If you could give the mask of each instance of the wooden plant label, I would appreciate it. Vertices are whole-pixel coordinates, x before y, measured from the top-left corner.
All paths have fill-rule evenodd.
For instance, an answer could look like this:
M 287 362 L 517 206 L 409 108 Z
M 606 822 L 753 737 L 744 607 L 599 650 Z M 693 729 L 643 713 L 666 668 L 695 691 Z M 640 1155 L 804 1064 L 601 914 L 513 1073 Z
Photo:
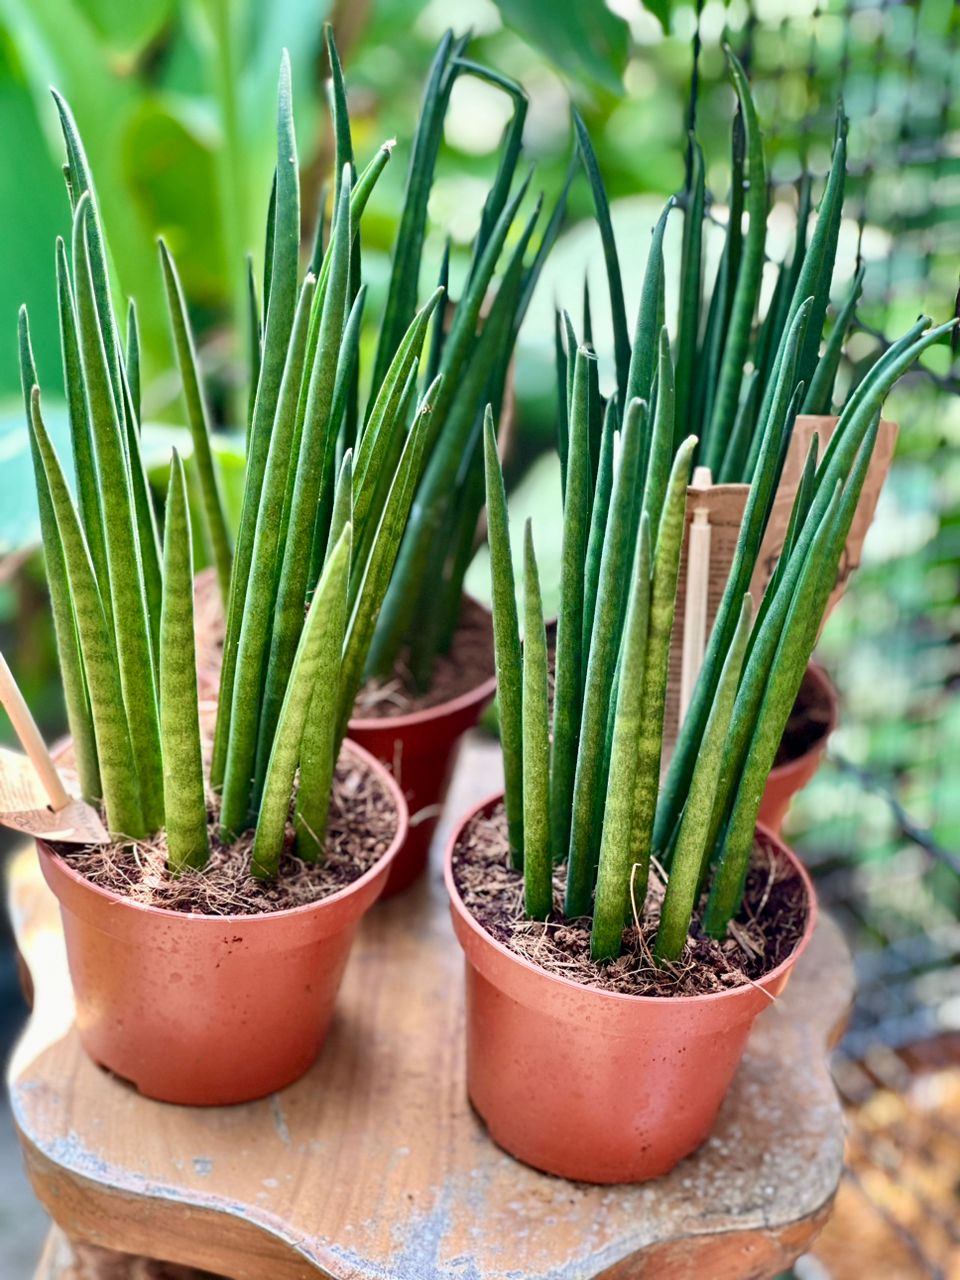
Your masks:
M 703 640 L 709 636 L 727 581 L 733 560 L 749 489 L 743 484 L 716 485 L 700 483 L 699 468 L 687 495 L 686 523 L 677 590 L 677 604 L 671 641 L 664 726 L 664 766 L 668 761 L 680 724 L 681 690 L 688 694 L 701 664 Z M 694 552 L 695 565 L 688 592 L 688 563 L 692 535 L 695 548 L 702 538 L 708 548 L 708 559 Z M 702 651 L 696 654 L 685 641 L 687 619 L 697 628 L 696 647 Z M 704 527 L 709 527 L 709 541 L 704 538 Z M 692 592 L 695 598 L 687 601 Z
M 38 778 L 34 765 L 26 755 L 0 746 L 0 824 L 30 835 L 63 842 L 87 845 L 109 843 L 109 836 L 95 810 L 83 801 L 71 795 L 65 806 L 56 811 L 50 807 L 46 793 Z M 62 778 L 69 792 L 73 780 L 68 773 Z
M 800 414 L 796 419 L 782 475 L 751 586 L 754 602 L 758 602 L 775 569 L 784 541 L 791 511 L 813 433 L 819 434 L 819 455 L 821 459 L 837 423 L 837 418 Z M 891 464 L 898 432 L 897 423 L 881 420 L 876 444 L 839 568 L 837 580 L 826 611 L 825 619 L 843 596 L 849 576 L 861 563 L 863 544 L 874 516 L 882 487 Z

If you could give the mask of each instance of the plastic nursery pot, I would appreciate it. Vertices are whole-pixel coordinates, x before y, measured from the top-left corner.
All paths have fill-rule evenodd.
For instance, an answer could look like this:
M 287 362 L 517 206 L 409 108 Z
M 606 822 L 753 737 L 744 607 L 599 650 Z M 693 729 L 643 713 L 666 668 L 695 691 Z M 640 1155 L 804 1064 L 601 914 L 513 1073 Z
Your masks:
M 404 800 L 389 773 L 361 747 L 346 745 L 376 775 L 395 803 L 399 825 L 390 847 L 374 866 L 348 886 L 314 903 L 274 913 L 216 916 L 183 913 L 143 905 L 88 882 L 41 840 L 37 844 L 43 876 L 60 903 L 81 1043 L 93 1060 L 133 1083 L 142 1094 L 161 1101 L 191 1105 L 220 1105 L 254 1100 L 291 1084 L 314 1063 L 328 1031 L 340 982 L 359 921 L 383 890 L 391 862 L 406 835 L 407 818 Z
M 410 815 L 408 835 L 391 866 L 383 896 L 388 897 L 407 889 L 426 869 L 432 839 L 441 814 L 464 734 L 475 725 L 496 691 L 496 676 L 491 675 L 462 695 L 431 707 L 400 716 L 351 718 L 348 730 L 350 738 L 361 745 L 391 771 L 404 794 Z
M 814 930 L 816 906 L 811 880 L 795 856 L 769 831 L 758 826 L 757 836 L 791 864 L 805 886 L 809 906 L 806 927 L 794 953 L 757 983 L 703 996 L 647 997 L 601 991 L 546 972 L 493 939 L 465 908 L 454 882 L 453 860 L 463 829 L 477 816 L 491 811 L 501 798 L 497 795 L 468 813 L 447 848 L 444 870 L 455 932 L 465 954 L 467 1021 L 467 1084 L 470 1100 L 496 1143 L 524 1163 L 558 1176 L 595 1183 L 638 1182 L 665 1174 L 707 1138 L 736 1071 L 754 1021 L 781 991 Z
M 813 741 L 800 753 L 775 766 L 768 777 L 759 812 L 759 821 L 778 835 L 795 794 L 807 785 L 819 768 L 825 753 L 828 739 L 837 726 L 839 714 L 839 698 L 836 690 L 825 671 L 818 664 L 810 662 L 807 668 L 797 703 L 804 706 L 808 714 L 820 728 Z

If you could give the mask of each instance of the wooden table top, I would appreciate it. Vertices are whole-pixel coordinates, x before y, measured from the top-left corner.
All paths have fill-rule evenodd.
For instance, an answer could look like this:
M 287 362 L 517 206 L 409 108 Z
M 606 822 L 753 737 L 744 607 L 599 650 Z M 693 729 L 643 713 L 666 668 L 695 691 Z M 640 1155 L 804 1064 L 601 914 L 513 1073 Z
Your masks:
M 461 955 L 454 941 L 439 875 L 369 913 L 346 973 L 334 1028 L 317 1065 L 295 1086 L 256 1104 L 203 1110 L 152 1103 L 87 1060 L 72 1027 L 72 1004 L 57 906 L 41 880 L 32 848 L 24 848 L 10 866 L 9 899 L 19 946 L 36 988 L 34 1011 L 8 1069 L 9 1092 L 33 1187 L 57 1223 L 73 1239 L 211 1271 L 235 1280 L 602 1280 L 769 1277 L 787 1265 L 808 1245 L 828 1213 L 842 1170 L 843 1126 L 826 1054 L 845 1018 L 854 991 L 849 955 L 834 923 L 823 919 L 784 996 L 761 1017 L 712 1138 L 666 1178 L 641 1186 L 593 1187 L 544 1176 L 516 1162 L 492 1145 L 465 1098 Z M 454 814 L 494 787 L 491 749 L 474 743 L 462 759 L 449 809 Z

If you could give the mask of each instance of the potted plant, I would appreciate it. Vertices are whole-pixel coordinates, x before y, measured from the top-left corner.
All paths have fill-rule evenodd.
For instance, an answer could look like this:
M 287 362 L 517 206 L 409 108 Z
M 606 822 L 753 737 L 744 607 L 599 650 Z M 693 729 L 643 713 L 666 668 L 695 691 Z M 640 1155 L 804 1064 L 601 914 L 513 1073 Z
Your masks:
M 615 400 L 607 408 L 596 468 L 591 461 L 590 350 L 571 346 L 563 493 L 562 562 L 553 705 L 550 711 L 545 632 L 531 529 L 525 535 L 522 649 L 508 534 L 506 502 L 491 421 L 485 430 L 486 487 L 505 790 L 466 816 L 450 843 L 444 868 L 455 930 L 467 959 L 467 1090 L 495 1141 L 524 1161 L 554 1174 L 595 1182 L 637 1181 L 664 1173 L 707 1136 L 756 1018 L 780 991 L 813 930 L 816 906 L 810 879 L 794 855 L 757 820 L 763 789 L 815 642 L 876 439 L 881 404 L 895 377 L 954 324 L 912 336 L 880 359 L 846 407 L 822 459 L 814 443 L 806 482 L 795 496 L 787 545 L 754 618 L 749 588 L 796 403 L 798 354 L 812 303 L 805 298 L 783 337 L 777 377 L 731 569 L 682 735 L 689 750 L 661 789 L 665 705 L 688 481 L 697 439 L 687 435 L 675 449 L 674 369 L 667 342 L 659 343 L 656 406 L 651 422 L 645 400 L 630 398 L 621 425 Z
M 111 300 L 102 222 L 79 135 L 67 104 L 56 98 L 67 148 L 66 177 L 74 215 L 71 250 L 58 243 L 57 266 L 65 379 L 78 490 L 73 497 L 44 421 L 25 312 L 20 313 L 20 355 L 49 583 L 75 761 L 82 796 L 102 813 L 110 842 L 80 849 L 39 841 L 42 871 L 60 901 L 76 998 L 78 1033 L 91 1056 L 157 1099 L 199 1104 L 236 1102 L 272 1092 L 307 1070 L 322 1044 L 356 925 L 381 891 L 406 832 L 405 802 L 387 770 L 345 734 L 376 623 L 427 455 L 432 411 L 448 375 L 440 370 L 419 396 L 414 376 L 439 289 L 413 318 L 388 361 L 362 434 L 338 456 L 350 402 L 364 292 L 355 270 L 360 214 L 390 151 L 383 148 L 356 178 L 349 162 L 341 168 L 330 234 L 301 278 L 299 189 L 288 60 L 283 56 L 278 107 L 278 161 L 270 214 L 263 328 L 258 341 L 242 518 L 233 548 L 220 509 L 189 325 L 172 255 L 160 248 L 204 499 L 203 510 L 229 600 L 225 655 L 212 745 L 198 709 L 190 525 L 183 466 L 173 456 L 160 543 L 140 458 L 136 329 L 121 343 Z

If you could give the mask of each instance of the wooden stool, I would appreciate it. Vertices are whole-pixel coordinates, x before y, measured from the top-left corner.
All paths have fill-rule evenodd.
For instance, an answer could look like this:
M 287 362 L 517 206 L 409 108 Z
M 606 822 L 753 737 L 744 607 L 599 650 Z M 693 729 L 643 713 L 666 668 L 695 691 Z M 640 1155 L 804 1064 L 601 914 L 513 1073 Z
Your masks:
M 63 1234 L 49 1241 L 37 1280 L 188 1280 L 196 1269 L 237 1280 L 591 1280 L 771 1277 L 805 1250 L 829 1214 L 843 1164 L 843 1123 L 826 1058 L 852 1001 L 850 957 L 834 923 L 823 919 L 785 994 L 760 1020 L 712 1138 L 669 1176 L 642 1186 L 594 1187 L 544 1176 L 514 1161 L 491 1143 L 467 1101 L 464 1084 L 462 965 L 438 876 L 375 908 L 364 924 L 347 971 L 334 1027 L 318 1063 L 298 1084 L 258 1103 L 221 1109 L 190 1109 L 151 1102 L 86 1059 L 76 1035 L 59 916 L 29 847 L 12 862 L 9 897 L 18 942 L 36 987 L 34 1010 L 9 1067 L 10 1096 L 32 1185 Z M 455 815 L 492 788 L 490 749 L 475 744 L 465 753 L 448 811 Z

